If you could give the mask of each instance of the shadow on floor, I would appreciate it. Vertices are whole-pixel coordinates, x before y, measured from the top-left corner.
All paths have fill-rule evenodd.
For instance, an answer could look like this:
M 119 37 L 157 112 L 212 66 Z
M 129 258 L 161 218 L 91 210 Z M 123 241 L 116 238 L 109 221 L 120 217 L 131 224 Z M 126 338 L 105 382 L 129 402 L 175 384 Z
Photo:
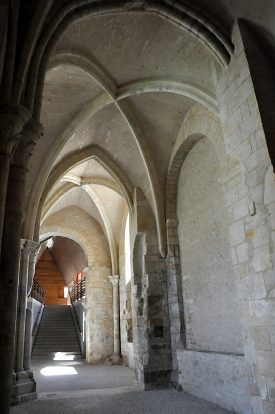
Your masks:
M 166 414 L 170 413 L 177 414 L 229 414 L 229 412 L 205 401 L 192 396 L 183 392 L 179 392 L 173 389 L 162 389 L 143 392 L 134 387 L 134 375 L 132 370 L 123 366 L 88 366 L 82 361 L 47 361 L 35 360 L 33 364 L 34 375 L 37 382 L 38 399 L 11 408 L 11 414 L 130 414 Z

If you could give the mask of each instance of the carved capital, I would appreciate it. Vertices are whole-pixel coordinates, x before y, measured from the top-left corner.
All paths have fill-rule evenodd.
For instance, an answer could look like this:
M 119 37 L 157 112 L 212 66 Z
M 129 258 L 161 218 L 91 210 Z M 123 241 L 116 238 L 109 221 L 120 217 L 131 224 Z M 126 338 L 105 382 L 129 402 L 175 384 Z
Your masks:
M 88 266 L 83 269 L 81 273 L 82 273 L 82 276 L 87 278 L 90 272 L 92 272 L 93 265 L 89 265 L 88 263 Z
M 30 249 L 30 262 L 32 262 L 36 263 L 36 260 L 41 248 L 41 246 L 39 242 L 32 241 L 31 244 L 32 242 Z
M 36 261 L 35 260 L 40 250 L 40 243 L 35 242 L 31 240 L 23 239 L 21 239 L 21 256 L 28 259 Z
M 43 134 L 43 126 L 39 122 L 34 119 L 30 119 L 30 120 L 24 127 L 22 133 L 22 137 L 19 142 L 13 155 L 12 164 L 18 166 L 22 167 L 27 168 L 29 160 L 34 151 L 34 149 L 38 141 Z
M 21 251 L 24 250 L 24 246 L 25 246 L 26 239 L 21 239 L 20 242 L 20 249 Z
M 24 106 L 20 105 L 0 105 L 0 152 L 6 154 L 11 155 L 14 149 L 19 142 L 22 136 L 22 131 L 25 124 L 30 120 L 31 116 L 28 110 Z
M 119 281 L 119 275 L 116 275 L 112 276 L 108 276 L 109 279 L 113 286 L 114 286 L 118 285 Z
M 167 228 L 177 228 L 179 223 L 178 219 L 168 219 L 167 218 L 166 223 Z

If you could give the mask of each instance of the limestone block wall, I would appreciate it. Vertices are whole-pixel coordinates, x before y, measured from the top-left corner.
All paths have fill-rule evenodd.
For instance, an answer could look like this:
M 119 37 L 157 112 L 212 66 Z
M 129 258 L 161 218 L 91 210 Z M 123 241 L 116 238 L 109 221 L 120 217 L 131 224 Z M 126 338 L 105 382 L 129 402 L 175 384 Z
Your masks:
M 274 302 L 275 264 L 274 247 L 274 175 L 267 147 L 267 141 L 262 122 L 266 122 L 266 117 L 261 117 L 257 99 L 267 92 L 259 88 L 261 81 L 253 82 L 250 70 L 255 61 L 251 56 L 253 48 L 249 45 L 249 54 L 246 53 L 239 28 L 236 23 L 233 35 L 234 53 L 228 68 L 223 71 L 217 85 L 217 95 L 220 119 L 205 109 L 194 106 L 187 114 L 175 145 L 169 168 L 166 191 L 167 232 L 168 250 L 167 265 L 169 282 L 168 289 L 173 367 L 179 370 L 179 380 L 185 389 L 192 393 L 202 396 L 239 413 L 273 413 L 275 408 L 274 401 Z M 198 227 L 202 230 L 202 237 L 217 237 L 218 229 L 223 240 L 217 241 L 215 249 L 211 251 L 212 242 L 205 244 L 201 255 L 213 256 L 211 262 L 206 256 L 204 261 L 211 274 L 210 283 L 204 290 L 207 302 L 216 295 L 231 290 L 229 313 L 225 315 L 225 325 L 220 324 L 221 332 L 225 332 L 225 338 L 212 331 L 213 336 L 208 338 L 204 331 L 196 328 L 196 313 L 202 305 L 197 296 L 205 276 L 195 261 L 195 279 L 190 278 L 190 257 L 200 257 L 196 248 L 201 235 L 191 237 L 189 229 L 197 226 L 187 214 L 203 206 L 200 197 L 212 192 L 212 218 L 203 208 L 198 216 L 205 216 Z M 210 154 L 216 153 L 221 172 L 206 186 L 203 182 L 210 164 L 205 165 L 201 176 L 197 183 L 197 188 L 190 186 L 189 197 L 196 189 L 199 195 L 191 206 L 182 204 L 183 209 L 176 214 L 175 203 L 180 166 L 191 151 L 190 156 L 206 142 L 206 136 L 215 147 Z M 217 284 L 211 279 L 220 267 L 228 285 L 220 286 L 221 279 L 217 279 Z M 179 281 L 178 247 L 181 247 L 182 285 Z M 177 228 L 177 218 L 182 227 L 179 246 Z M 218 312 L 223 312 L 222 301 L 217 296 Z M 184 302 L 184 316 L 181 310 L 181 289 Z M 201 157 L 196 161 L 194 156 L 193 167 L 200 165 Z M 231 339 L 226 331 L 226 325 L 234 334 Z M 199 290 L 191 283 L 197 278 Z M 217 322 L 215 312 L 209 312 Z M 265 130 L 270 132 L 270 123 Z M 265 100 L 261 99 L 261 109 Z M 215 198 L 218 193 L 220 202 Z M 221 215 L 217 215 L 217 206 Z M 207 266 L 210 262 L 212 269 Z
M 168 255 L 166 260 L 168 280 L 168 295 L 174 378 L 189 392 L 203 397 L 239 413 L 251 413 L 250 390 L 253 385 L 252 374 L 247 361 L 244 357 L 243 337 L 244 333 L 241 320 L 237 285 L 238 281 L 232 261 L 229 239 L 229 231 L 232 221 L 232 214 L 227 208 L 228 182 L 231 187 L 238 186 L 242 179 L 240 162 L 226 154 L 220 121 L 216 114 L 199 105 L 194 105 L 186 115 L 175 144 L 169 167 L 166 190 L 167 229 Z M 196 369 L 190 368 L 196 363 Z M 230 398 L 234 393 L 237 398 Z M 230 331 L 234 332 L 231 338 Z
M 223 193 L 223 183 L 224 171 L 219 164 L 219 159 L 216 152 L 219 148 L 214 146 L 209 139 L 204 137 L 191 150 L 184 161 L 180 174 L 178 184 L 178 213 L 179 223 L 178 227 L 181 258 L 182 284 L 186 341 L 186 349 L 178 351 L 179 381 L 185 390 L 217 403 L 232 410 L 245 413 L 249 410 L 249 386 L 247 366 L 243 356 L 243 345 L 236 285 L 236 276 L 233 269 L 228 238 L 229 224 L 229 218 L 225 207 Z
M 113 327 L 112 289 L 112 285 L 107 277 L 111 275 L 111 268 L 105 267 L 90 267 L 86 276 L 86 337 L 86 359 L 89 364 L 104 363 L 113 353 L 114 342 Z
M 207 400 L 212 401 L 223 407 L 230 407 L 236 413 L 251 413 L 248 391 L 250 386 L 249 374 L 246 362 L 242 356 L 232 355 L 224 353 L 210 353 L 187 350 L 180 350 L 178 353 L 178 361 L 180 368 L 179 382 L 183 385 L 184 390 Z
M 167 290 L 167 280 L 165 259 L 160 256 L 158 247 L 154 220 L 150 206 L 142 193 L 136 189 L 135 198 L 136 232 L 133 249 L 133 267 L 132 300 L 133 342 L 133 346 L 136 378 L 138 382 L 142 387 L 147 388 L 165 379 L 169 380 L 172 367 L 171 360 L 170 328 L 169 321 Z
M 274 323 L 275 307 L 272 293 L 274 286 L 275 271 L 274 266 L 274 236 L 272 220 L 272 201 L 274 197 L 274 188 L 270 165 L 271 163 L 266 143 L 266 139 L 244 46 L 237 23 L 234 28 L 233 39 L 235 47 L 235 52 L 228 69 L 224 73 L 218 85 L 217 93 L 220 109 L 220 113 L 225 145 L 227 153 L 239 160 L 243 174 L 231 174 L 231 179 L 226 182 L 227 191 L 226 198 L 228 211 L 231 217 L 231 224 L 229 230 L 229 239 L 234 267 L 237 277 L 237 287 L 242 321 L 245 358 L 252 371 L 254 385 L 250 387 L 250 396 L 253 413 L 271 413 L 275 411 L 274 396 L 275 357 L 274 338 Z M 271 180 L 265 174 L 271 174 Z
M 235 282 L 235 276 L 231 260 L 228 239 L 228 218 L 224 206 L 222 186 L 219 182 L 221 173 L 216 153 L 215 148 L 207 138 L 202 138 L 189 153 L 182 167 L 178 184 L 178 210 L 179 224 L 178 228 L 180 245 L 183 286 L 183 294 L 186 336 L 186 348 L 196 350 L 233 353 L 242 354 L 243 350 Z
M 144 258 L 145 262 L 145 275 L 147 272 L 148 278 L 147 296 L 148 316 L 149 352 L 149 371 L 156 372 L 158 371 L 166 373 L 171 371 L 171 357 L 170 334 L 169 316 L 167 294 L 167 279 L 165 259 L 161 258 L 157 245 L 153 245 L 147 244 L 146 249 L 146 254 Z

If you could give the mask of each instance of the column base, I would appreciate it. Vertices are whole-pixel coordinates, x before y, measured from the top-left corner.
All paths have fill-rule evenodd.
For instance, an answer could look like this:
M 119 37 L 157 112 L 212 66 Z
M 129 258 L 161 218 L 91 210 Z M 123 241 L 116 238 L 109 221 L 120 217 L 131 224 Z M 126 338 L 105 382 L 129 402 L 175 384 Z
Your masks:
M 171 381 L 171 370 L 151 370 L 145 369 L 147 370 L 143 372 L 139 372 L 135 380 L 135 386 L 141 390 L 149 390 L 159 388 L 167 388 L 169 385 Z
M 26 371 L 21 371 L 13 373 L 12 382 L 12 390 L 11 405 L 17 405 L 23 402 L 33 400 L 37 398 L 36 386 L 36 382 L 34 380 L 32 370 Z
M 178 391 L 182 391 L 182 387 L 179 383 L 179 374 L 178 370 L 173 370 L 171 373 L 170 381 L 169 383 L 169 387 L 177 390 Z
M 122 356 L 114 354 L 110 356 L 107 361 L 107 364 L 114 365 L 122 365 L 123 361 Z

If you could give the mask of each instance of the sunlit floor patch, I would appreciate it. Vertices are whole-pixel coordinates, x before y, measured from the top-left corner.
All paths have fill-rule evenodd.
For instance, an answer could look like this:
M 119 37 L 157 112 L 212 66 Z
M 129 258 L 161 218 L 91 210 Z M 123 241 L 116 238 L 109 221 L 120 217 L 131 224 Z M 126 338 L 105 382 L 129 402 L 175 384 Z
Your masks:
M 74 355 L 67 354 L 63 352 L 56 352 L 54 358 L 54 360 L 60 360 L 64 361 L 69 360 L 74 360 Z
M 69 366 L 47 366 L 49 367 L 42 368 L 40 371 L 41 374 L 45 376 L 53 376 L 72 375 L 77 375 L 77 371 L 73 367 Z

